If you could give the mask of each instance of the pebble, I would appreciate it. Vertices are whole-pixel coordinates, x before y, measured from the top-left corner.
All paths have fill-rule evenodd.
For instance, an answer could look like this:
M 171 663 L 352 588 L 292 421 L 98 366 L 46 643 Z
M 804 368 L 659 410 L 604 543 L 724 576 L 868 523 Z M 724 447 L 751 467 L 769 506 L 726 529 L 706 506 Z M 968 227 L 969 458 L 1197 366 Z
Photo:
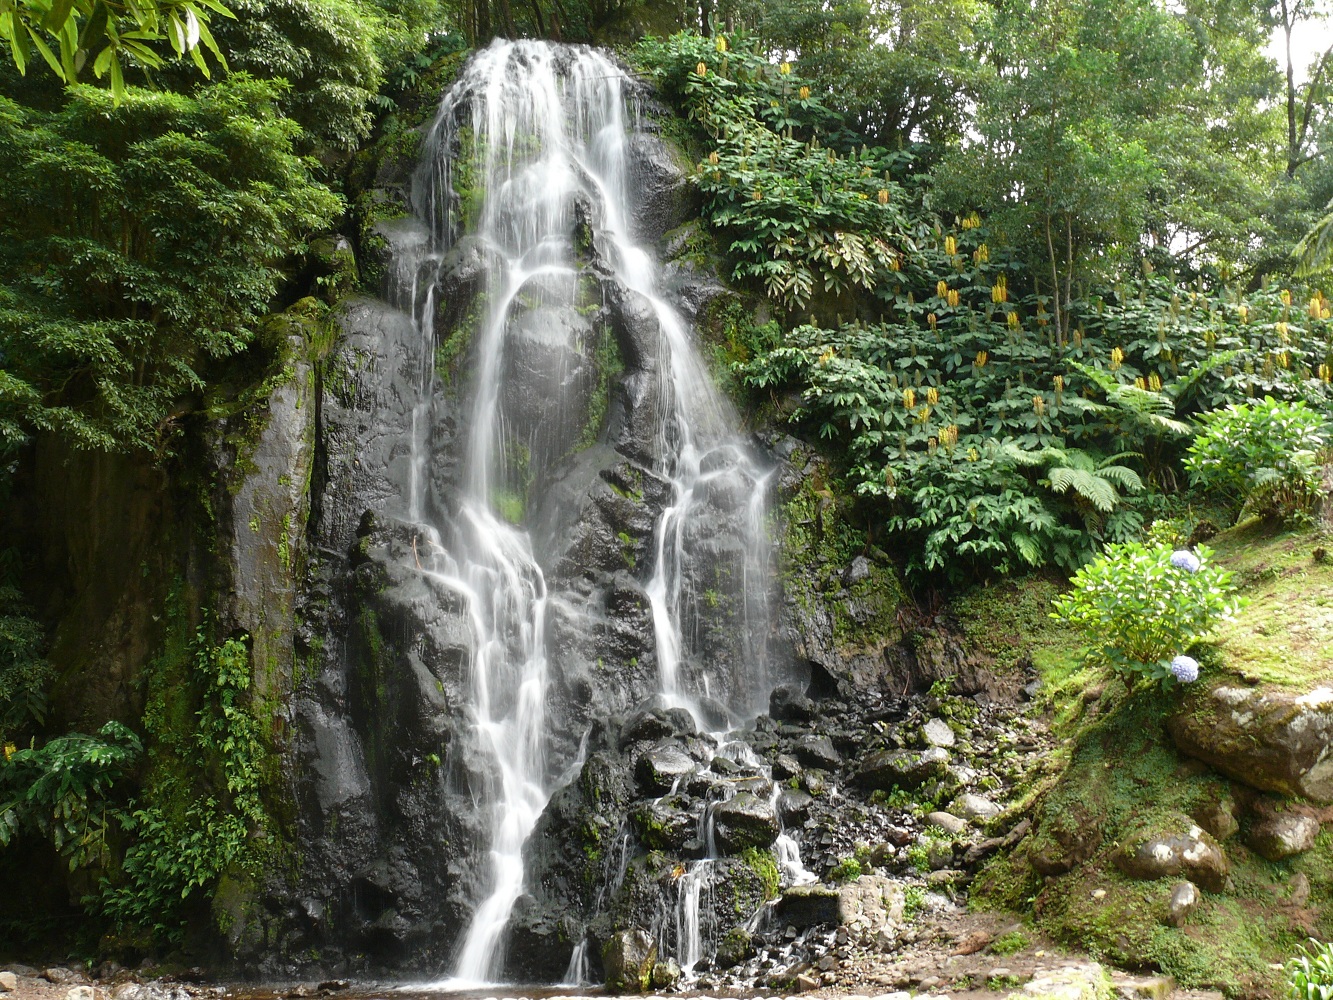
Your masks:
M 0 971 L 0 989 L 7 992 L 16 990 L 18 985 L 18 979 L 15 973 L 11 971 Z
M 94 989 L 92 986 L 83 985 L 71 988 L 67 993 L 65 1000 L 95 1000 Z

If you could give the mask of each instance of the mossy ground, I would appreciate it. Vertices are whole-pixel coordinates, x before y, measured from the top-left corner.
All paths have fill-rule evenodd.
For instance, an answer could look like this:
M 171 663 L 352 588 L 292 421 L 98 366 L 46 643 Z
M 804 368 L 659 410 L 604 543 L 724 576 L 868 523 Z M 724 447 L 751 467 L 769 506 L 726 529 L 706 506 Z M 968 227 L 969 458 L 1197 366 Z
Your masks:
M 1056 622 L 1043 623 L 1036 611 L 1060 588 L 1050 580 L 1033 578 L 963 596 L 952 608 L 970 637 L 1000 662 L 1028 655 L 1045 683 L 1041 698 L 1067 748 L 1068 763 L 1029 795 L 1035 831 L 1011 854 L 994 860 L 974 884 L 973 906 L 1017 911 L 1028 916 L 1040 931 L 1127 968 L 1156 968 L 1174 975 L 1182 985 L 1218 988 L 1235 997 L 1268 997 L 1280 988 L 1281 967 L 1309 935 L 1333 937 L 1333 832 L 1324 831 L 1312 850 L 1278 864 L 1250 853 L 1239 836 L 1225 841 L 1232 881 L 1224 893 L 1203 892 L 1203 902 L 1180 929 L 1165 923 L 1167 901 L 1178 878 L 1147 881 L 1128 880 L 1111 862 L 1119 843 L 1145 830 L 1164 830 L 1191 823 L 1190 814 L 1209 800 L 1243 800 L 1251 793 L 1176 751 L 1164 725 L 1181 696 L 1143 687 L 1129 690 L 1121 680 L 1083 664 L 1077 639 Z M 1212 540 L 1217 560 L 1231 570 L 1247 604 L 1203 649 L 1207 670 L 1229 672 L 1248 682 L 1307 687 L 1333 675 L 1333 565 L 1314 558 L 1327 539 L 1313 532 L 1292 532 L 1248 521 Z M 1044 877 L 1033 864 L 1033 856 L 1069 862 L 1069 871 Z M 1300 872 L 1309 880 L 1309 903 L 1291 899 L 1291 880 Z

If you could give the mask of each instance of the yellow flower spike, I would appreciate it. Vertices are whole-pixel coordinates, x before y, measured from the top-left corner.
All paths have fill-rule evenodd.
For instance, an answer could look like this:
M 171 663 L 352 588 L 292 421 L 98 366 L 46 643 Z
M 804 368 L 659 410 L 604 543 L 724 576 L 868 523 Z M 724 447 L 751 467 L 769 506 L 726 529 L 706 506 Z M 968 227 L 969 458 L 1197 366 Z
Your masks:
M 704 77 L 707 75 L 708 69 L 706 63 L 702 61 L 699 61 L 695 69 L 696 76 Z
M 1160 376 L 1155 373 L 1151 373 L 1148 378 L 1148 388 L 1154 392 L 1159 392 L 1162 387 L 1162 382 Z
M 938 297 L 943 298 L 945 297 L 948 291 L 948 287 L 947 282 L 941 279 L 937 282 L 936 291 Z
M 957 308 L 960 304 L 960 293 L 957 289 L 952 289 L 948 292 L 947 299 L 948 306 Z
M 761 189 L 755 188 L 752 195 L 754 201 L 761 201 L 763 197 Z
M 831 346 L 818 358 L 818 365 L 825 366 L 836 357 L 836 351 Z
M 1321 318 L 1322 306 L 1322 299 L 1320 295 L 1316 294 L 1310 301 L 1309 306 L 1309 314 L 1311 318 L 1316 319 Z
M 989 260 L 989 249 L 987 244 L 982 243 L 976 251 L 976 258 L 978 263 L 987 263 Z
M 1135 378 L 1135 387 L 1141 390 L 1147 390 L 1147 385 L 1145 379 L 1141 376 Z
M 1081 348 L 1084 338 L 1084 331 L 1080 328 L 1076 328 L 1073 333 L 1073 343 L 1076 348 Z
M 1280 299 L 1283 305 L 1289 307 L 1292 302 L 1292 296 L 1289 289 L 1283 289 L 1280 293 Z
M 1242 323 L 1247 323 L 1249 315 L 1249 306 L 1243 303 L 1238 306 L 1238 314 Z
M 1277 356 L 1279 364 L 1285 369 L 1290 368 L 1290 357 L 1288 352 L 1282 351 Z
M 1012 311 L 1007 313 L 1006 319 L 1008 328 L 1015 331 L 1020 330 L 1020 321 L 1017 312 Z
M 896 272 L 901 270 L 901 263 L 900 258 L 896 255 L 889 258 L 889 266 L 891 270 Z
M 936 453 L 938 445 L 937 439 L 934 437 L 928 438 L 928 454 L 933 455 Z
M 1331 313 L 1329 307 L 1324 307 L 1321 312 L 1320 318 L 1324 320 L 1328 320 L 1332 314 Z
M 880 205 L 888 205 L 890 196 L 888 189 L 884 188 L 880 188 L 877 194 L 877 200 Z
M 4 757 L 7 761 L 11 759 L 13 755 L 17 752 L 17 748 L 15 744 L 11 743 L 6 743 L 3 748 Z
M 872 171 L 870 167 L 866 166 L 861 169 L 860 176 L 864 178 L 872 176 Z
M 1318 373 L 1320 380 L 1327 384 L 1333 381 L 1333 371 L 1328 363 L 1322 363 L 1318 369 Z
M 937 387 L 931 386 L 926 388 L 925 393 L 927 403 L 932 406 L 938 405 L 939 401 L 939 393 Z
M 932 312 L 927 317 L 927 322 L 930 329 L 934 330 L 937 326 L 938 318 L 936 314 Z
M 1275 324 L 1275 331 L 1282 343 L 1287 343 L 1289 339 L 1289 325 L 1285 322 L 1279 322 Z
M 975 447 L 970 447 L 967 456 L 968 461 L 975 462 L 980 458 L 979 453 Z
M 792 70 L 792 65 L 788 62 L 784 62 L 779 65 L 779 73 L 785 76 L 790 74 Z
M 801 86 L 798 93 L 801 100 L 809 100 L 811 92 L 809 86 Z
M 1037 395 L 1032 397 L 1032 404 L 1034 413 L 1039 416 L 1044 415 L 1046 407 L 1046 402 L 1043 396 Z
M 1110 369 L 1113 371 L 1119 369 L 1123 363 L 1124 359 L 1124 353 L 1121 348 L 1116 347 L 1112 349 L 1110 357 Z
M 728 49 L 727 40 L 722 36 L 718 36 L 715 42 L 715 47 L 718 52 L 725 53 Z
M 953 256 L 957 254 L 957 246 L 955 237 L 951 235 L 946 237 L 945 242 L 945 251 L 949 256 Z
M 715 166 L 719 164 L 720 160 L 720 157 L 717 151 L 713 151 L 709 153 L 708 161 L 710 164 Z
M 1064 379 L 1062 375 L 1055 375 L 1053 381 L 1055 390 L 1057 394 L 1062 393 L 1064 389 Z
M 916 404 L 916 396 L 913 389 L 909 388 L 903 391 L 903 403 L 904 409 L 909 411 L 914 409 Z
M 977 352 L 974 363 L 977 368 L 984 368 L 988 362 L 988 352 L 982 350 Z

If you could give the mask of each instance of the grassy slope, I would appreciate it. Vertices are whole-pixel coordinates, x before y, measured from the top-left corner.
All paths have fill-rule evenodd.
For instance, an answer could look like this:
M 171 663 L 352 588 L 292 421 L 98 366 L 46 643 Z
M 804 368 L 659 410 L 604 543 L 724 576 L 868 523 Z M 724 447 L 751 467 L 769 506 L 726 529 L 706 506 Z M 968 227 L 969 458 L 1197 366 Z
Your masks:
M 1222 987 L 1230 996 L 1263 996 L 1282 976 L 1277 969 L 1310 934 L 1333 937 L 1333 832 L 1325 831 L 1313 851 L 1281 863 L 1270 863 L 1249 852 L 1238 837 L 1227 840 L 1234 890 L 1209 895 L 1184 928 L 1171 928 L 1162 921 L 1175 879 L 1141 883 L 1122 877 L 1109 860 L 1117 842 L 1145 828 L 1160 829 L 1190 823 L 1189 813 L 1209 800 L 1244 800 L 1249 792 L 1177 753 L 1164 728 L 1177 699 L 1147 690 L 1130 694 L 1121 681 L 1082 666 L 1074 636 L 1039 619 L 1038 610 L 1052 587 L 1044 580 L 1022 585 L 1029 598 L 968 596 L 960 602 L 959 617 L 973 615 L 972 631 L 1027 635 L 1028 653 L 1045 680 L 1045 694 L 1064 742 L 1065 767 L 1031 795 L 1039 832 L 1011 856 L 995 861 L 976 882 L 976 904 L 1025 911 L 1046 932 L 1128 967 L 1160 967 L 1187 985 Z M 1216 558 L 1232 570 L 1249 604 L 1199 654 L 1209 670 L 1228 672 L 1247 682 L 1306 688 L 1333 675 L 1333 562 L 1313 557 L 1329 540 L 1312 533 L 1277 533 L 1257 523 L 1245 523 L 1213 540 Z M 1085 838 L 1087 860 L 1063 875 L 1045 878 L 1028 862 L 1027 850 L 1048 847 L 1059 828 Z M 1300 872 L 1310 881 L 1310 904 L 1291 899 L 1291 881 Z

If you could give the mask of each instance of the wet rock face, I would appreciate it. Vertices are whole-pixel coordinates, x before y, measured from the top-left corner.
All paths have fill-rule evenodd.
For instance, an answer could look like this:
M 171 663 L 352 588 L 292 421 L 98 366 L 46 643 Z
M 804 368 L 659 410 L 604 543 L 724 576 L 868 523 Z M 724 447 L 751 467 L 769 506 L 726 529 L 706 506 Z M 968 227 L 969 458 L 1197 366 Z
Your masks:
M 938 747 L 931 747 L 923 751 L 906 750 L 884 751 L 870 754 L 864 759 L 857 776 L 859 783 L 868 788 L 889 791 L 895 788 L 913 790 L 933 780 L 938 780 L 946 776 L 950 757 L 946 751 Z
M 657 946 L 654 937 L 640 928 L 615 933 L 603 949 L 602 956 L 608 990 L 618 993 L 645 993 L 651 986 L 653 969 L 657 955 Z
M 1182 875 L 1211 891 L 1220 892 L 1225 888 L 1229 865 L 1221 848 L 1209 834 L 1196 825 L 1177 832 L 1143 834 L 1129 839 L 1112 857 L 1116 866 L 1130 878 L 1153 879 Z
M 1179 713 L 1169 720 L 1170 733 L 1181 751 L 1206 762 L 1225 774 L 1256 789 L 1307 798 L 1320 802 L 1333 802 L 1333 688 L 1320 687 L 1305 693 L 1242 687 L 1221 683 L 1190 693 Z

